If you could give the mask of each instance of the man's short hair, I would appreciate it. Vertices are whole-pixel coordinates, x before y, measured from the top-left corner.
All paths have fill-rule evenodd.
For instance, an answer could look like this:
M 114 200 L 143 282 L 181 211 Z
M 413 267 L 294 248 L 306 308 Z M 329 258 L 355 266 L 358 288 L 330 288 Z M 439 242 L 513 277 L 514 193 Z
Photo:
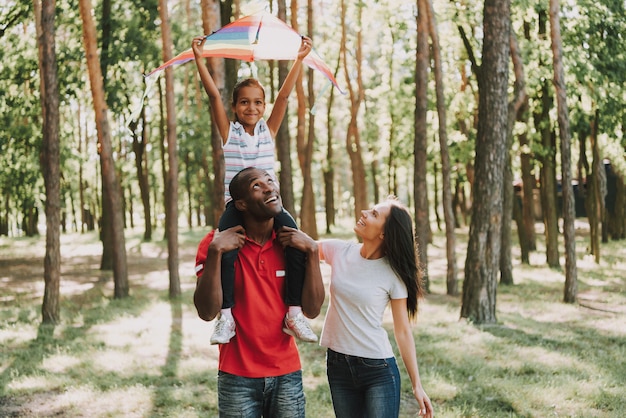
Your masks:
M 243 180 L 247 179 L 246 173 L 247 173 L 258 168 L 254 167 L 247 167 L 238 172 L 232 179 L 229 185 L 229 190 L 231 197 L 234 201 L 244 198 L 247 192 L 248 188 L 248 182 Z

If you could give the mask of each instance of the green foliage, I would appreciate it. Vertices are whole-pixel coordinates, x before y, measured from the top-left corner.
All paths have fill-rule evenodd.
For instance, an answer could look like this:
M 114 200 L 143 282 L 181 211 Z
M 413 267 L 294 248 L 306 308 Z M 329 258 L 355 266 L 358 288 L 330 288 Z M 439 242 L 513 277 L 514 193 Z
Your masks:
M 346 2 L 348 68 L 347 79 L 342 67 L 338 73 L 339 83 L 345 87 L 348 82 L 355 86 L 355 44 L 358 34 L 362 35 L 364 101 L 357 118 L 362 139 L 364 162 L 378 164 L 378 184 L 387 188 L 388 176 L 400 173 L 399 184 L 410 184 L 413 163 L 416 25 L 417 4 L 387 0 Z M 623 133 L 626 119 L 623 90 L 626 74 L 625 42 L 626 24 L 623 0 L 578 1 L 561 4 L 561 26 L 570 118 L 573 133 L 586 133 L 597 109 L 601 144 L 617 169 L 625 164 L 618 149 L 626 145 Z M 43 198 L 37 152 L 41 139 L 41 112 L 36 36 L 31 2 L 19 1 L 0 6 L 0 122 L 0 163 L 9 168 L 0 172 L 0 185 L 10 196 L 12 217 L 23 197 L 40 207 Z M 106 95 L 117 166 L 124 187 L 133 190 L 136 178 L 128 124 L 145 90 L 143 74 L 157 67 L 163 61 L 157 0 L 140 0 L 123 4 L 113 2 L 106 77 Z M 94 118 L 77 0 L 56 2 L 56 48 L 59 70 L 62 170 L 69 197 L 78 200 L 77 173 L 83 167 L 88 200 L 98 202 L 99 181 Z M 460 166 L 473 163 L 477 119 L 478 87 L 459 28 L 464 30 L 477 65 L 481 63 L 483 2 L 456 3 L 442 0 L 433 3 L 441 50 L 450 160 Z M 524 64 L 530 116 L 540 110 L 543 85 L 552 91 L 552 55 L 546 1 L 518 0 L 511 5 L 511 25 L 517 36 Z M 197 175 L 202 151 L 210 152 L 208 104 L 204 92 L 200 92 L 202 103 L 195 103 L 197 80 L 193 63 L 174 67 L 179 153 L 181 160 L 181 179 L 188 179 L 195 194 L 206 188 Z M 348 158 L 344 148 L 351 101 L 334 91 L 331 133 L 327 134 L 326 107 L 330 96 L 323 78 L 315 74 L 316 141 L 314 153 L 314 192 L 321 202 L 327 136 L 331 137 L 338 188 L 349 194 L 351 188 Z M 314 2 L 313 40 L 316 49 L 334 71 L 339 50 L 338 37 L 340 31 L 339 0 Z M 137 132 L 146 131 L 152 193 L 159 197 L 163 188 L 161 172 L 161 105 L 156 86 L 146 95 L 146 126 L 140 126 Z M 169 10 L 174 55 L 189 48 L 191 38 L 202 32 L 200 2 L 191 2 L 188 9 L 175 1 Z M 539 128 L 558 129 L 553 111 L 546 120 L 517 124 L 516 133 L 524 130 L 530 141 L 529 148 L 535 156 L 546 155 L 538 140 Z M 430 72 L 428 113 L 429 159 L 437 162 L 439 153 L 433 76 Z M 102 46 L 102 1 L 93 1 L 95 22 L 98 26 L 98 43 Z M 269 64 L 257 62 L 258 75 L 268 85 Z M 289 107 L 292 139 L 295 131 L 294 118 L 295 101 L 292 94 Z M 243 14 L 258 10 L 254 2 L 244 1 L 240 6 Z M 339 210 L 349 210 L 349 199 L 341 197 Z M 302 6 L 299 16 L 300 32 L 306 28 Z M 354 21 L 358 7 L 363 17 L 359 25 Z M 299 170 L 294 166 L 294 184 L 298 183 Z M 389 161 L 393 161 L 399 171 L 388 168 Z M 574 165 L 578 147 L 573 143 Z
M 574 100 L 574 106 L 582 106 L 588 120 L 593 116 L 595 109 L 599 109 L 599 124 L 610 137 L 615 138 L 623 128 L 622 123 L 625 105 L 622 89 L 626 81 L 626 15 L 623 2 L 612 0 L 593 1 L 579 0 L 576 4 L 564 9 L 563 29 L 564 47 L 564 57 L 573 80 L 574 89 L 583 100 Z M 585 118 L 582 111 L 579 115 Z

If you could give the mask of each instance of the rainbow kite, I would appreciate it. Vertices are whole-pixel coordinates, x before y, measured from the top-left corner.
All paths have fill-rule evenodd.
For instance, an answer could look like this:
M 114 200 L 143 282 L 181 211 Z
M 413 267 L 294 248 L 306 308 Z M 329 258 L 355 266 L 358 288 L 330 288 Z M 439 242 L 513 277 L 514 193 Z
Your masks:
M 267 60 L 293 60 L 297 58 L 297 54 L 301 44 L 301 35 L 275 16 L 266 12 L 260 12 L 241 18 L 225 26 L 209 35 L 203 47 L 203 57 L 218 57 L 236 59 L 251 62 L 258 59 Z M 342 91 L 329 68 L 318 54 L 313 50 L 302 60 L 307 66 L 322 73 L 340 91 Z M 147 77 L 157 74 L 171 65 L 182 64 L 194 59 L 193 51 L 188 49 L 147 74 Z

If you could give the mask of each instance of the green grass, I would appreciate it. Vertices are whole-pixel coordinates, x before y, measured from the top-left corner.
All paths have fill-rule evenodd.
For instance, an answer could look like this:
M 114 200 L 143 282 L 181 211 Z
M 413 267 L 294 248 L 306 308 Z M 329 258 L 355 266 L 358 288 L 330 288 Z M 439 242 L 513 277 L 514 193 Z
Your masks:
M 217 415 L 216 380 L 218 350 L 207 343 L 213 324 L 199 320 L 192 303 L 195 246 L 205 231 L 181 231 L 180 272 L 183 296 L 174 302 L 167 299 L 168 280 L 166 243 L 162 242 L 142 243 L 140 230 L 127 235 L 131 296 L 124 300 L 112 300 L 113 288 L 110 273 L 98 270 L 101 247 L 95 234 L 62 236 L 62 323 L 53 328 L 40 326 L 45 238 L 0 239 L 0 417 L 209 417 Z M 459 319 L 460 297 L 445 296 L 445 246 L 439 233 L 429 249 L 431 292 L 422 303 L 414 333 L 422 381 L 433 402 L 436 417 L 626 417 L 626 254 L 620 241 L 603 245 L 602 262 L 597 266 L 585 252 L 586 244 L 581 234 L 578 244 L 578 304 L 563 304 L 563 272 L 546 267 L 542 249 L 532 254 L 531 266 L 514 265 L 514 286 L 499 286 L 497 302 L 498 324 L 478 327 Z M 332 406 L 325 374 L 325 350 L 315 344 L 300 344 L 307 401 L 307 417 L 333 417 Z M 403 365 L 399 361 L 403 382 L 401 417 L 415 417 L 417 410 Z M 310 322 L 319 334 L 324 315 Z M 458 259 L 461 276 L 465 255 L 459 250 Z M 459 249 L 464 248 L 465 235 L 459 233 Z M 338 234 L 349 236 L 350 228 L 339 229 Z

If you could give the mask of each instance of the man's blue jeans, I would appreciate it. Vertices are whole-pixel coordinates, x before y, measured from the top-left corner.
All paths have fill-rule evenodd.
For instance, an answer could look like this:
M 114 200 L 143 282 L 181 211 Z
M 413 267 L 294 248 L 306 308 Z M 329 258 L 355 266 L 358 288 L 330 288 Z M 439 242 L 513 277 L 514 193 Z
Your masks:
M 337 418 L 363 417 L 376 418 L 389 418 L 398 417 L 400 401 L 400 374 L 395 358 L 381 359 L 370 359 L 346 355 L 327 349 L 327 374 L 330 387 L 334 411 Z
M 305 397 L 302 382 L 302 372 L 300 371 L 277 377 L 257 378 L 246 378 L 219 371 L 218 376 L 218 397 L 219 417 L 224 418 L 244 417 L 249 418 L 265 417 L 270 418 L 305 418 Z

